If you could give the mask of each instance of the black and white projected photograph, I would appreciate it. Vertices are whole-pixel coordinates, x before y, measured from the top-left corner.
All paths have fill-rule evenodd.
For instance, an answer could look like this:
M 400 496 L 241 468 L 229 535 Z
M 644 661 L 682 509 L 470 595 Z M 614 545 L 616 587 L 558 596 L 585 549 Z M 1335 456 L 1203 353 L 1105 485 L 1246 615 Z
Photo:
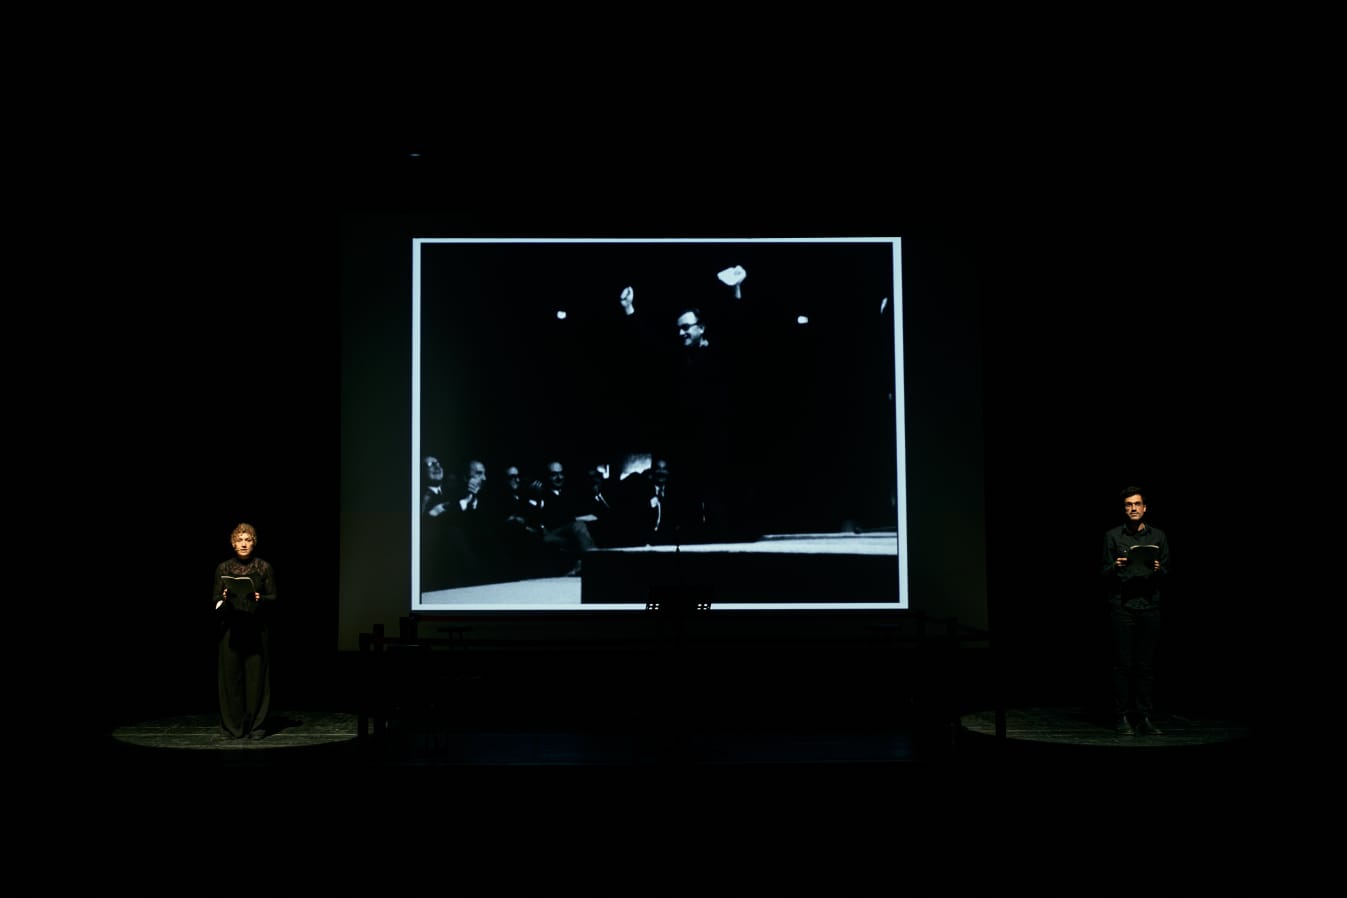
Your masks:
M 907 609 L 901 265 L 898 238 L 630 239 L 416 238 L 412 239 L 411 468 L 411 610 L 605 610 L 645 608 L 679 600 L 714 609 Z

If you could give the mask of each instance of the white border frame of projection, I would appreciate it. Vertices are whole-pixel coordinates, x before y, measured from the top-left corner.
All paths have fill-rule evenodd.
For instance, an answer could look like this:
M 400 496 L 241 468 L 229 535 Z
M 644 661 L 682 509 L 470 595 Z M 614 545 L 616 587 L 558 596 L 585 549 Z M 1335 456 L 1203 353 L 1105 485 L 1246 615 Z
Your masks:
M 422 260 L 426 248 L 442 244 L 665 244 L 694 243 L 731 244 L 853 244 L 864 243 L 891 245 L 893 280 L 889 301 L 893 304 L 894 387 L 896 490 L 894 498 L 897 533 L 897 598 L 892 602 L 813 603 L 807 602 L 711 604 L 708 610 L 759 611 L 847 610 L 870 611 L 905 610 L 909 607 L 909 570 L 907 546 L 907 495 L 905 435 L 903 311 L 901 240 L 896 237 L 700 238 L 506 238 L 418 237 L 411 240 L 411 442 L 409 507 L 411 516 L 411 611 L 424 613 L 491 612 L 592 612 L 645 610 L 646 604 L 521 602 L 508 604 L 490 601 L 474 601 L 472 597 L 490 586 L 440 591 L 461 595 L 461 600 L 426 602 L 420 591 L 422 423 L 421 419 L 422 373 Z

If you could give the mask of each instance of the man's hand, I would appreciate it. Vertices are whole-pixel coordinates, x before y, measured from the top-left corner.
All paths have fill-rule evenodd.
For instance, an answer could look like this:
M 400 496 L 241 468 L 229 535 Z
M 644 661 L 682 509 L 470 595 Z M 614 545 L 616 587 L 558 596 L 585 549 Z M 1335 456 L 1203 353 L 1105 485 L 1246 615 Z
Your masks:
M 630 315 L 634 314 L 634 290 L 630 285 L 621 290 L 620 299 L 621 304 L 626 315 Z

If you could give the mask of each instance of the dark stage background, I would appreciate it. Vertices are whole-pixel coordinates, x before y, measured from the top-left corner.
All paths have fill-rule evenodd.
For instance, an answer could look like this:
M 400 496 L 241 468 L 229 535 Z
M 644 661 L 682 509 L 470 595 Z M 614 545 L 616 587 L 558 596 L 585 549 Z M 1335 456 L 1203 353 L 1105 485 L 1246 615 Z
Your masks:
M 80 664 L 67 667 L 79 723 L 98 726 L 151 713 L 214 705 L 214 659 L 210 618 L 202 612 L 214 565 L 229 556 L 228 532 L 241 519 L 260 530 L 258 554 L 276 564 L 284 604 L 276 632 L 276 701 L 285 707 L 329 698 L 338 684 L 341 506 L 378 500 L 341 493 L 342 391 L 381 390 L 380 385 L 341 382 L 340 231 L 343 212 L 419 212 L 485 235 L 585 235 L 620 220 L 625 233 L 668 233 L 690 225 L 731 233 L 898 234 L 976 290 L 984 419 L 987 610 L 1010 701 L 1042 703 L 1080 699 L 1097 636 L 1095 573 L 1101 532 L 1118 521 L 1117 489 L 1133 481 L 1148 488 L 1149 520 L 1168 531 L 1175 557 L 1166 618 L 1166 703 L 1246 715 L 1256 707 L 1246 658 L 1255 595 L 1229 564 L 1229 539 L 1244 495 L 1245 429 L 1261 410 L 1228 389 L 1240 345 L 1216 298 L 1239 295 L 1242 263 L 1258 248 L 1229 240 L 1235 227 L 1226 199 L 1200 183 L 1178 193 L 1153 163 L 1103 177 L 1083 162 L 1061 165 L 1011 151 L 989 165 L 969 151 L 945 157 L 879 149 L 830 167 L 828 181 L 780 181 L 738 162 L 718 178 L 616 176 L 601 166 L 509 167 L 486 146 L 412 160 L 395 145 L 286 157 L 218 153 L 234 164 L 161 170 L 137 160 L 138 190 L 129 188 L 111 167 L 93 179 L 86 215 L 71 214 L 88 232 L 108 234 L 81 258 L 77 325 L 68 349 L 82 354 L 85 381 L 70 403 L 77 437 L 61 440 L 67 488 L 103 513 L 73 509 L 51 531 L 64 536 L 51 554 L 55 579 L 83 597 L 98 570 L 133 570 L 140 589 L 94 605 L 75 638 Z M 406 295 L 394 294 L 362 316 L 361 325 L 400 339 Z M 134 201 L 138 214 L 130 224 L 121 214 Z

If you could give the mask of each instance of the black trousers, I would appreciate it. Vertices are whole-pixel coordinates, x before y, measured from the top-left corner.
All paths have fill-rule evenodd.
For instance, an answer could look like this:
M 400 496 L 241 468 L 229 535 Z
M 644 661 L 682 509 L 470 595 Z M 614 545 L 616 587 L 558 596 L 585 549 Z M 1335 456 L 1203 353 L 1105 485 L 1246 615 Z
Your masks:
M 1148 717 L 1152 713 L 1156 678 L 1156 659 L 1160 633 L 1160 612 L 1158 608 L 1129 608 L 1121 598 L 1110 598 L 1108 611 L 1113 653 L 1112 671 L 1113 709 L 1116 717 L 1132 713 Z
M 269 653 L 269 634 L 266 628 L 257 626 L 251 621 L 237 621 L 224 631 L 219 641 L 218 686 L 221 730 L 234 738 L 246 737 L 255 731 L 263 730 L 269 711 L 271 697 Z

